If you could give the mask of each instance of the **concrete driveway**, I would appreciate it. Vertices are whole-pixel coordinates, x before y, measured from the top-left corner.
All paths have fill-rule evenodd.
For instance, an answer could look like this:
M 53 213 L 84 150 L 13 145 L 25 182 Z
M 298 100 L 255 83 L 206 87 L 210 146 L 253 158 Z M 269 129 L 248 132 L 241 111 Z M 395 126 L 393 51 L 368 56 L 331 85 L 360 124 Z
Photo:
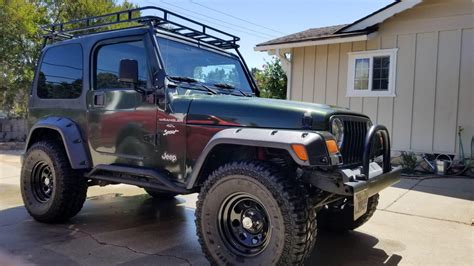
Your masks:
M 208 265 L 195 236 L 194 213 L 196 195 L 180 196 L 173 200 L 158 202 L 146 195 L 142 189 L 124 185 L 120 185 L 89 189 L 88 198 L 82 211 L 66 224 L 48 225 L 38 223 L 32 220 L 22 205 L 19 187 L 19 156 L 14 153 L 4 153 L 0 155 L 0 265 L 11 264 L 68 265 L 132 265 L 136 264 L 153 265 Z M 460 178 L 426 179 L 405 178 L 397 185 L 382 192 L 379 208 L 370 222 L 353 232 L 340 235 L 319 233 L 317 245 L 306 265 L 474 265 L 474 228 L 471 224 L 474 217 L 474 179 Z

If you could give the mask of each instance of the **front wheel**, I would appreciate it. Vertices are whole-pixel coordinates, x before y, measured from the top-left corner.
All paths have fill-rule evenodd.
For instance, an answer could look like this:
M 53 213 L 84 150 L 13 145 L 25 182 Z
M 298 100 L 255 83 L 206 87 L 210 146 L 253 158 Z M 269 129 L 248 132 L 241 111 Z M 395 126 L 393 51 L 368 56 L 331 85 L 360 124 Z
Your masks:
M 302 264 L 314 246 L 316 234 L 316 214 L 314 206 L 310 205 L 306 189 L 295 180 L 277 172 L 275 167 L 258 162 L 236 162 L 227 164 L 214 171 L 204 184 L 198 198 L 196 213 L 197 234 L 204 253 L 211 263 L 216 265 L 231 264 L 266 265 L 282 264 L 287 265 L 297 265 Z

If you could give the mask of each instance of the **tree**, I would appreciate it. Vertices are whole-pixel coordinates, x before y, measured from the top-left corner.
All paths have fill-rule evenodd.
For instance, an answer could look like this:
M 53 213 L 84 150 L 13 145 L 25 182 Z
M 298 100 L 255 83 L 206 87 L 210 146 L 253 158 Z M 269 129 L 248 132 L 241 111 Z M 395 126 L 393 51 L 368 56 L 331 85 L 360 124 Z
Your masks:
M 255 79 L 259 88 L 261 93 L 261 97 L 269 98 L 286 99 L 287 81 L 287 77 L 281 66 L 280 59 L 274 58 L 269 62 L 264 63 L 262 71 L 256 68 L 252 68 L 251 72 Z
M 40 27 L 51 23 L 64 22 L 70 20 L 113 12 L 134 7 L 133 5 L 126 1 L 120 4 L 113 0 L 0 0 L 0 45 L 0 109 L 10 115 L 25 116 L 27 112 L 27 105 L 28 97 L 34 74 L 35 66 L 41 50 L 43 39 Z

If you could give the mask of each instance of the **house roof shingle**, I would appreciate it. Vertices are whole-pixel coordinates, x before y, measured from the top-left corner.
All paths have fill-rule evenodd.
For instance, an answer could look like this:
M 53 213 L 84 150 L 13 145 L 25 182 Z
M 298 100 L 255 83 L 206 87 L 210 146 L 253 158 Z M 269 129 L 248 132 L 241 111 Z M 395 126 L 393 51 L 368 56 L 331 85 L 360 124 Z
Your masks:
M 312 28 L 307 30 L 288 35 L 257 44 L 255 50 L 263 51 L 269 47 L 267 46 L 276 46 L 284 44 L 303 43 L 315 41 L 317 42 L 332 39 L 361 36 L 369 34 L 376 31 L 377 24 L 396 14 L 412 7 L 423 1 L 421 0 L 408 0 L 404 1 L 396 0 L 395 1 L 380 9 L 350 24 L 339 25 L 316 28 Z
M 352 32 L 346 33 L 344 32 L 338 33 L 339 30 L 345 27 L 350 24 L 341 24 L 343 25 L 327 26 L 328 27 L 313 28 L 303 31 L 273 39 L 266 42 L 260 43 L 255 46 L 262 46 L 273 45 L 277 44 L 298 42 L 307 41 L 312 41 L 331 38 L 336 38 L 350 36 L 358 35 L 368 33 L 365 31 Z
M 340 29 L 348 25 L 347 23 L 342 25 L 329 26 L 327 27 L 313 28 L 292 34 L 273 39 L 256 45 L 259 46 L 270 45 L 274 44 L 285 43 L 299 41 L 311 40 L 322 37 L 331 35 Z

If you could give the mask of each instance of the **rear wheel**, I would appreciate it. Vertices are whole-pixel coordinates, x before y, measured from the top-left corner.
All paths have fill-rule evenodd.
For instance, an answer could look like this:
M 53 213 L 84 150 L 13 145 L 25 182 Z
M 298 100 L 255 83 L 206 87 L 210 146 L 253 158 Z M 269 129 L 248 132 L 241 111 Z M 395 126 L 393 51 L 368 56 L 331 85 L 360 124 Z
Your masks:
M 196 213 L 197 234 L 204 253 L 211 263 L 217 265 L 228 264 L 271 265 L 275 264 L 296 265 L 302 264 L 314 246 L 316 234 L 316 212 L 307 195 L 307 190 L 295 180 L 280 173 L 275 167 L 259 162 L 236 162 L 227 164 L 214 171 L 204 184 L 198 198 Z
M 151 196 L 154 198 L 161 199 L 169 199 L 173 198 L 177 195 L 179 195 L 176 193 L 159 190 L 157 190 L 145 188 L 144 190 Z
M 353 219 L 354 207 L 352 199 L 346 198 L 340 201 L 330 205 L 324 207 L 318 214 L 318 224 L 320 229 L 328 231 L 342 232 L 355 229 L 366 223 L 373 215 L 375 213 L 378 203 L 379 198 L 379 194 L 376 194 L 368 199 L 367 212 L 356 220 Z
M 26 209 L 33 218 L 41 222 L 51 223 L 58 222 L 62 222 L 76 215 L 81 209 L 86 198 L 87 190 L 87 182 L 80 172 L 71 168 L 68 158 L 64 149 L 60 144 L 52 142 L 41 141 L 34 144 L 27 152 L 24 159 L 21 174 L 21 188 L 22 196 Z

